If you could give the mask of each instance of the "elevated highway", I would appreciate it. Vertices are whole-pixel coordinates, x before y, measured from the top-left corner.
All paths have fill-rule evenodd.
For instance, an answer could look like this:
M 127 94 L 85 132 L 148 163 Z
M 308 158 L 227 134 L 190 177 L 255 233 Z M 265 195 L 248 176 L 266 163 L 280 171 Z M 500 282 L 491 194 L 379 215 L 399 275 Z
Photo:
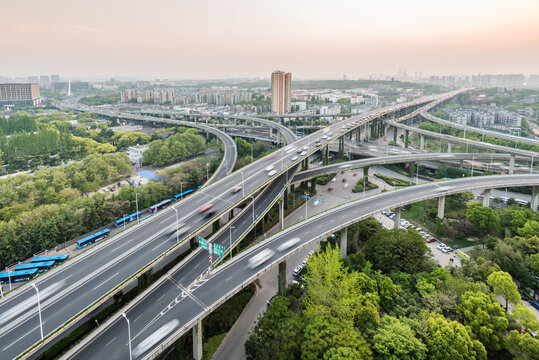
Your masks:
M 307 219 L 284 230 L 242 253 L 233 260 L 202 276 L 188 288 L 180 286 L 170 286 L 170 280 L 163 279 L 148 291 L 141 295 L 131 304 L 122 310 L 131 319 L 137 319 L 131 322 L 132 345 L 133 349 L 164 325 L 173 320 L 179 320 L 179 325 L 159 343 L 147 349 L 144 353 L 144 359 L 151 359 L 170 346 L 183 334 L 197 324 L 206 316 L 270 268 L 285 260 L 288 255 L 310 242 L 323 239 L 330 234 L 385 209 L 399 207 L 420 201 L 478 189 L 484 189 L 519 186 L 539 186 L 539 175 L 505 175 L 468 178 L 423 184 L 379 194 L 340 206 Z M 126 321 L 118 313 L 64 357 L 71 359 L 97 359 L 105 357 L 128 358 L 127 335 Z M 249 259 L 268 248 L 274 253 L 269 260 L 254 269 L 249 266 Z M 299 236 L 300 241 L 289 249 L 279 251 L 279 246 L 288 240 Z M 175 278 L 177 269 L 173 269 L 166 277 Z M 109 347 L 110 340 L 114 338 L 114 346 Z
M 323 134 L 332 133 L 320 142 L 321 147 L 375 118 L 396 111 L 418 106 L 432 100 L 427 98 L 391 107 L 348 119 L 312 135 L 301 139 L 277 152 L 219 180 L 168 209 L 158 213 L 148 220 L 107 241 L 99 244 L 64 265 L 53 270 L 32 282 L 44 289 L 53 284 L 62 283 L 61 289 L 51 297 L 42 302 L 42 311 L 46 341 L 54 339 L 84 315 L 95 309 L 121 290 L 127 287 L 148 268 L 165 261 L 166 254 L 179 246 L 164 235 L 164 229 L 175 223 L 176 219 L 191 226 L 190 233 L 181 237 L 189 239 L 245 201 L 245 199 L 294 169 L 312 153 L 318 150 L 315 140 Z M 34 290 L 26 284 L 20 290 L 10 294 L 0 305 L 0 314 L 5 315 L 0 320 L 0 346 L 2 358 L 13 358 L 25 351 L 30 345 L 34 344 L 24 356 L 29 356 L 43 345 L 39 340 L 37 309 L 33 306 L 6 319 L 6 314 L 11 315 L 21 301 L 35 301 Z M 130 118 L 145 121 L 163 121 L 167 120 L 131 114 L 105 113 L 103 115 Z M 215 214 L 207 217 L 197 211 L 209 202 L 214 204 Z M 231 192 L 238 184 L 242 184 L 243 190 L 239 192 Z M 275 170 L 275 175 L 263 170 L 271 165 Z M 303 152 L 297 155 L 296 149 L 301 148 Z M 202 262 L 188 266 L 200 266 Z

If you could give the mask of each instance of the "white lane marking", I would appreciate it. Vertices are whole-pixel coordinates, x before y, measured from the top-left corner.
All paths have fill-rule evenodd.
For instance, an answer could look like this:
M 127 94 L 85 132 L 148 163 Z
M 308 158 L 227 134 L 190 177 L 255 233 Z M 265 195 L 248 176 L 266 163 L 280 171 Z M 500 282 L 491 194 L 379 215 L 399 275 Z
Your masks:
M 105 284 L 107 282 L 111 280 L 117 275 L 120 273 L 119 272 L 115 273 L 115 274 L 111 276 L 100 284 L 93 288 L 93 290 L 94 290 Z
M 25 337 L 31 333 L 35 330 L 39 328 L 40 326 L 38 325 L 29 331 L 24 335 L 19 338 L 1 350 L 4 351 L 14 345 Z M 43 325 L 47 322 L 45 321 L 44 320 Z
M 113 339 L 108 342 L 105 346 L 105 347 L 109 347 L 107 346 L 110 345 L 116 338 L 115 336 Z
M 132 240 L 134 239 L 130 239 L 128 240 L 123 244 L 118 246 L 113 249 L 110 250 L 111 253 L 116 251 L 123 247 L 123 246 L 128 245 L 128 243 Z
M 157 300 L 158 301 L 162 299 L 166 294 L 164 294 L 160 296 Z
M 154 251 L 159 248 L 167 242 L 164 242 L 160 244 L 153 248 L 152 247 L 152 251 Z
M 143 314 L 139 315 L 138 317 L 133 320 L 133 322 L 137 321 Z
M 230 281 L 228 280 L 232 279 L 233 276 L 228 277 L 226 280 L 225 278 L 225 282 Z

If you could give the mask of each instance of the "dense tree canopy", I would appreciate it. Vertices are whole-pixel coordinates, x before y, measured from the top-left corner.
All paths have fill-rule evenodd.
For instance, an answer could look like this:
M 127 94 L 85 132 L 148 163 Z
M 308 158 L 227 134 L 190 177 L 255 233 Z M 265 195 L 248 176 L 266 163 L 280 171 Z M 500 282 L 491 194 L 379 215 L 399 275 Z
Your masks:
M 390 230 L 382 229 L 373 235 L 366 243 L 364 249 L 368 259 L 372 262 L 375 267 L 385 272 L 396 270 L 408 272 L 418 271 L 426 253 L 430 252 L 423 238 L 414 230 L 408 230 L 394 229 Z

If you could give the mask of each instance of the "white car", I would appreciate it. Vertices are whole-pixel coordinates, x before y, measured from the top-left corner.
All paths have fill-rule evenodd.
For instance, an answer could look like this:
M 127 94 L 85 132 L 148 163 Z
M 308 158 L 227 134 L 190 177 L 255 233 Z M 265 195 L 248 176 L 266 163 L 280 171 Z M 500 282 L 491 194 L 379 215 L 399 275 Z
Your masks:
M 270 170 L 272 171 L 268 172 L 268 176 L 270 176 L 270 177 L 276 174 L 278 172 L 275 170 Z
M 298 265 L 293 271 L 293 275 L 294 277 L 298 277 L 303 269 L 304 268 L 300 265 Z
M 308 146 L 304 146 L 302 149 L 305 151 L 308 150 Z
M 334 179 L 331 179 L 332 182 L 336 182 L 336 177 L 332 178 Z
M 290 159 L 293 161 L 296 161 L 298 158 L 298 156 L 294 156 Z
M 286 151 L 286 154 L 288 154 L 292 152 L 297 150 L 297 147 L 293 147 L 289 149 Z
M 308 153 L 306 151 L 302 151 L 300 155 L 303 156 L 304 156 Z
M 301 240 L 299 237 L 294 237 L 296 238 L 293 238 L 280 245 L 277 249 L 280 251 L 284 251 L 284 250 L 288 249 L 296 244 Z
M 168 322 L 161 327 L 155 331 L 141 342 L 134 348 L 132 352 L 133 358 L 137 358 L 143 354 L 163 339 L 169 334 L 176 328 L 180 325 L 179 320 L 175 319 Z
M 314 207 L 316 207 L 318 204 L 319 206 L 320 200 L 319 201 L 318 199 L 314 201 L 312 205 Z
M 248 262 L 248 267 L 252 269 L 253 269 L 270 259 L 274 254 L 274 251 L 273 251 L 269 249 L 265 249 L 253 256 Z
M 274 166 L 272 165 L 270 165 L 264 169 L 266 172 L 269 172 L 274 169 Z

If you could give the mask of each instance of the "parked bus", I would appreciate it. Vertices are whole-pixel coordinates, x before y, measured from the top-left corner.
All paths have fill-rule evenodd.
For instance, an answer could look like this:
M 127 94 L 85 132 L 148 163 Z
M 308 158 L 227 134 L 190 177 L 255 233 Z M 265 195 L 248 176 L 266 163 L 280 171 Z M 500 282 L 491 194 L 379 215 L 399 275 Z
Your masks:
M 149 210 L 150 213 L 154 213 L 162 209 L 167 207 L 171 203 L 171 199 L 167 199 L 163 201 L 150 207 Z
M 55 265 L 55 261 L 46 261 L 44 262 L 32 262 L 23 264 L 19 264 L 19 265 L 15 267 L 14 271 L 26 270 L 31 269 L 37 269 L 39 273 L 40 273 L 49 269 Z
M 188 195 L 193 192 L 195 191 L 192 189 L 190 189 L 174 196 L 174 200 L 177 201 L 182 198 Z
M 54 261 L 55 263 L 55 265 L 66 260 L 69 256 L 68 254 L 58 254 L 60 255 L 55 255 L 43 256 L 35 257 L 30 261 L 33 262 L 39 262 Z
M 12 271 L 8 273 L 9 272 L 4 272 L 0 273 L 0 283 L 5 284 L 9 283 L 10 280 L 11 282 L 12 283 L 17 282 L 26 281 L 31 279 L 38 274 L 38 269 L 27 269 L 29 270 Z
M 107 237 L 110 232 L 108 228 L 91 235 L 84 238 L 78 241 L 77 242 L 77 246 L 78 248 L 82 248 L 86 246 L 94 243 L 103 239 Z
M 120 227 L 137 219 L 137 218 L 141 213 L 142 212 L 137 212 L 135 213 L 134 213 L 119 219 L 115 221 L 115 225 L 116 227 Z

